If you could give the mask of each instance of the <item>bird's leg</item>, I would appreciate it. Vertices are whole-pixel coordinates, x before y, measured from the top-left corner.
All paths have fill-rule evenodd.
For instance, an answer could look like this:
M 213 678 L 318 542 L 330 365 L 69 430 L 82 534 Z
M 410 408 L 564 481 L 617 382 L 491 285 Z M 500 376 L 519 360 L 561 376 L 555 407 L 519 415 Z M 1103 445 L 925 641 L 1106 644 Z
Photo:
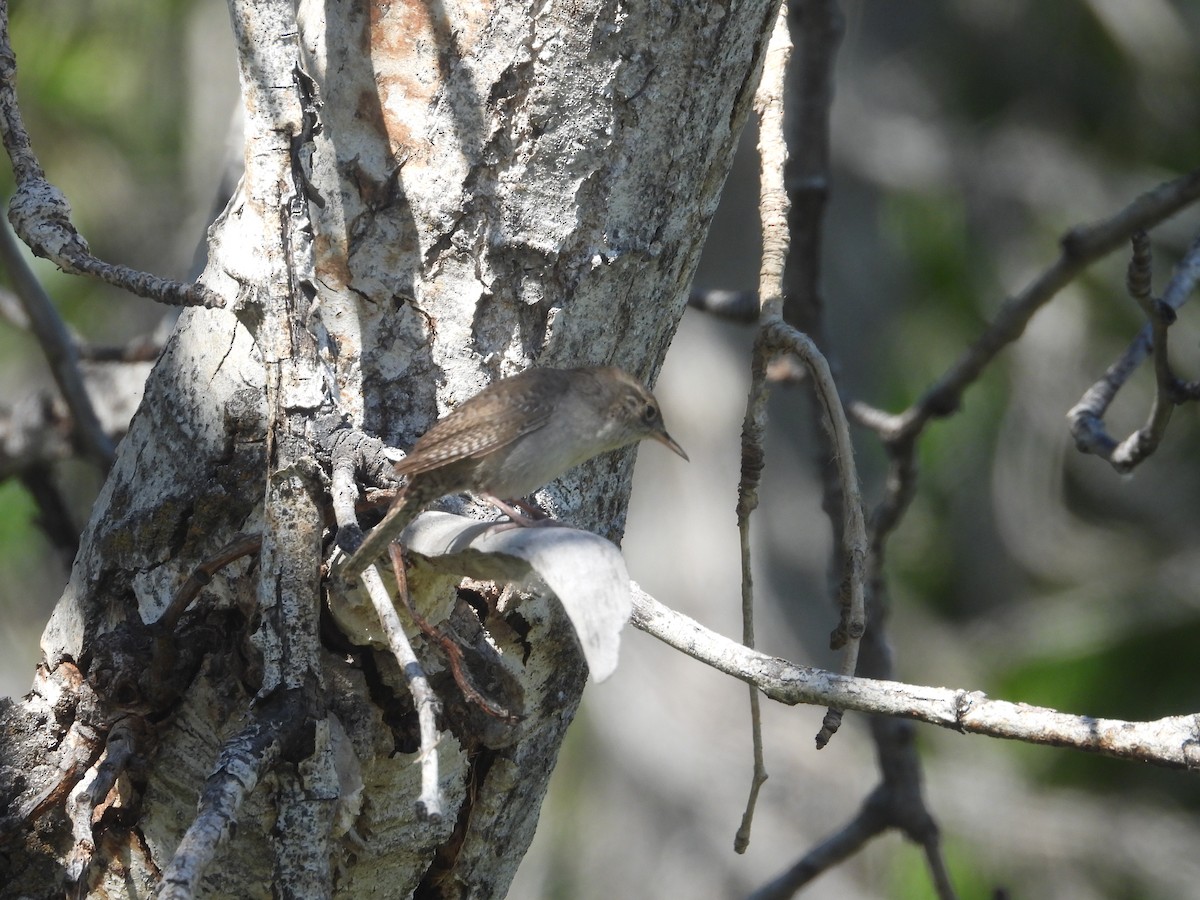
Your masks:
M 398 593 L 413 621 L 423 633 L 437 644 L 446 654 L 453 677 L 466 699 L 474 703 L 488 715 L 509 722 L 518 721 L 518 717 L 503 708 L 491 703 L 471 682 L 464 668 L 462 651 L 455 641 L 417 612 L 408 589 L 403 552 L 399 544 L 393 542 L 388 548 L 398 588 Z
M 562 524 L 536 505 L 524 499 L 514 500 L 511 504 L 491 494 L 481 494 L 481 496 L 507 516 L 511 522 L 498 524 L 499 530 L 506 530 L 512 527 L 545 527 L 558 526 Z

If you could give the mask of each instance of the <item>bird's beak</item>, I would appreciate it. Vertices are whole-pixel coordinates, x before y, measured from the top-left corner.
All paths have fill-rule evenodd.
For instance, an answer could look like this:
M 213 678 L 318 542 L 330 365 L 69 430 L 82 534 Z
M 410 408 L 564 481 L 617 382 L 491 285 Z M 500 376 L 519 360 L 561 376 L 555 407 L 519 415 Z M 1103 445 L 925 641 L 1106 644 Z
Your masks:
M 664 430 L 653 433 L 651 436 L 658 441 L 680 456 L 686 461 L 690 461 L 688 455 L 678 443 Z

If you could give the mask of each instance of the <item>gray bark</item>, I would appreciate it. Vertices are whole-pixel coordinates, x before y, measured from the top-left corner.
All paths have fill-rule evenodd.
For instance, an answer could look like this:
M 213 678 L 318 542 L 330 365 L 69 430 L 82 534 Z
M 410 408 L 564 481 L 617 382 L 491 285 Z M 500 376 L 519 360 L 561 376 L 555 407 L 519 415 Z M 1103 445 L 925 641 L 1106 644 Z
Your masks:
M 158 363 L 83 537 L 73 573 L 43 638 L 44 659 L 31 695 L 3 708 L 6 896 L 52 896 L 69 860 L 82 858 L 91 896 L 149 894 L 196 816 L 197 797 L 220 780 L 255 717 L 277 730 L 273 748 L 245 751 L 260 762 L 236 821 L 197 887 L 204 896 L 272 895 L 503 896 L 533 835 L 543 792 L 587 674 L 561 610 L 544 595 L 484 622 L 513 682 L 497 688 L 518 699 L 524 715 L 518 726 L 502 729 L 461 700 L 430 647 L 420 647 L 444 704 L 439 760 L 449 813 L 439 823 L 418 820 L 413 704 L 393 659 L 318 624 L 323 493 L 330 421 L 345 421 L 393 445 L 408 446 L 437 416 L 490 381 L 528 366 L 615 363 L 651 381 L 670 341 L 750 103 L 775 6 L 770 0 L 729 4 L 534 4 L 502 1 L 491 4 L 302 4 L 297 25 L 268 19 L 286 5 L 234 4 L 247 108 L 247 176 L 212 234 L 206 283 L 227 299 L 230 311 L 187 311 Z M 595 460 L 551 487 L 543 497 L 562 519 L 615 539 L 622 533 L 633 453 Z M 67 795 L 92 778 L 117 725 L 138 751 L 93 824 L 94 848 L 84 848 L 65 811 Z M 263 531 L 264 552 L 221 569 L 171 635 L 149 630 L 196 567 L 244 531 Z M 302 104 L 289 73 L 299 64 L 318 85 L 320 132 L 304 144 Z M 296 186 L 294 159 L 311 159 L 310 187 Z M 455 588 L 442 586 L 444 614 L 455 610 Z

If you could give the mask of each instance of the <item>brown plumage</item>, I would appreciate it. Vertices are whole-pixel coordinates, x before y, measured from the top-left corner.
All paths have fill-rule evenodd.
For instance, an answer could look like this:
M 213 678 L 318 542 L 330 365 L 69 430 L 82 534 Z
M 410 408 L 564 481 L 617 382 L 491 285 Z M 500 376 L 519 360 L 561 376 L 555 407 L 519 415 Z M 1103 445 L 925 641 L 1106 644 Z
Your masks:
M 397 473 L 410 479 L 387 515 L 346 563 L 345 569 L 352 575 L 371 563 L 422 507 L 443 495 L 468 490 L 499 499 L 515 499 L 526 495 L 589 458 L 647 438 L 656 439 L 687 460 L 686 452 L 667 434 L 657 402 L 646 386 L 616 367 L 566 369 L 534 368 L 496 382 L 443 417 L 418 440 L 411 453 L 396 465 Z

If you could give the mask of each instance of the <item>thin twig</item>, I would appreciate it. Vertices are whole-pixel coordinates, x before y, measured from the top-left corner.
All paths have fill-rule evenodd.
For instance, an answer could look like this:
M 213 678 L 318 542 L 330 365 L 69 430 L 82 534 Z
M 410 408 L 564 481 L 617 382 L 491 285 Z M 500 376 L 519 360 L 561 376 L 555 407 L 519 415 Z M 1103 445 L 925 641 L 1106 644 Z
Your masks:
M 239 533 L 212 556 L 196 567 L 177 590 L 161 615 L 149 627 L 155 645 L 149 661 L 148 682 L 155 685 L 170 685 L 174 680 L 174 671 L 179 664 L 181 650 L 176 632 L 181 617 L 212 579 L 217 572 L 238 559 L 261 553 L 263 543 L 261 534 Z
M 429 498 L 423 495 L 419 496 L 409 491 L 400 491 L 395 497 L 383 519 L 368 532 L 361 542 L 345 560 L 341 562 L 336 571 L 345 579 L 352 578 L 382 555 L 390 543 L 397 538 Z
M 831 639 L 832 646 L 844 648 L 841 673 L 850 676 L 856 671 L 860 644 L 866 625 L 866 566 L 868 555 L 868 540 L 860 486 L 847 419 L 828 363 L 810 338 L 780 320 L 765 323 L 761 332 L 762 340 L 772 353 L 788 352 L 797 355 L 809 372 L 825 429 L 830 439 L 842 495 L 842 540 L 846 565 L 844 598 L 840 622 Z M 837 709 L 831 709 L 817 737 L 817 748 L 824 747 L 841 721 Z
M 1147 280 L 1143 298 L 1138 300 L 1149 320 L 1121 357 L 1108 368 L 1101 379 L 1088 389 L 1067 416 L 1076 446 L 1081 452 L 1096 454 L 1108 460 L 1118 471 L 1127 472 L 1149 455 L 1142 443 L 1144 432 L 1170 413 L 1161 408 L 1160 401 L 1175 403 L 1195 398 L 1187 388 L 1171 377 L 1165 350 L 1167 321 L 1187 301 L 1200 278 L 1200 238 L 1192 243 L 1178 265 L 1159 301 L 1151 301 L 1149 294 L 1148 274 L 1137 277 Z M 1156 353 L 1156 400 L 1147 425 L 1120 443 L 1109 435 L 1104 422 L 1104 415 L 1120 390 L 1152 350 Z M 1156 322 L 1164 329 L 1157 339 L 1164 345 L 1161 352 L 1154 349 Z
M 760 153 L 764 156 L 761 177 L 764 256 L 760 278 L 761 320 L 755 352 L 765 367 L 771 359 L 793 354 L 799 358 L 814 381 L 814 391 L 825 432 L 832 440 L 830 455 L 837 472 L 842 501 L 841 546 L 845 558 L 840 622 L 831 641 L 835 648 L 845 647 L 842 670 L 851 675 L 857 666 L 858 643 L 865 628 L 864 570 L 867 548 L 865 523 L 849 431 L 841 400 L 830 367 L 813 340 L 783 320 L 784 270 L 788 255 L 790 198 L 781 178 L 787 156 L 780 99 L 777 112 L 760 125 Z M 824 746 L 839 726 L 841 713 L 831 708 L 816 739 L 818 747 Z M 819 243 L 809 231 L 820 228 L 811 220 L 806 227 L 806 253 L 815 253 Z M 825 195 L 820 190 L 820 203 L 806 207 L 806 216 L 818 215 Z M 781 97 L 784 86 L 781 73 L 771 89 Z M 778 24 L 782 30 L 788 26 L 785 9 Z M 744 435 L 755 433 L 744 428 Z
M 783 101 L 786 71 L 792 45 L 787 26 L 787 0 L 780 2 L 753 105 L 759 119 L 760 188 L 759 209 L 762 244 L 759 281 L 760 321 L 782 316 L 783 272 L 788 250 L 788 199 L 783 176 L 787 155 L 783 124 Z M 750 387 L 742 433 L 741 473 L 737 511 L 742 580 L 741 601 L 744 645 L 755 646 L 753 588 L 751 569 L 750 516 L 758 504 L 758 486 L 761 480 L 767 394 L 766 369 L 772 355 L 763 343 L 761 329 L 753 351 Z M 748 847 L 758 793 L 768 777 L 764 760 L 760 700 L 755 690 L 749 690 L 753 755 L 752 780 L 743 816 L 733 844 L 736 852 L 743 854 Z
M 784 273 L 785 302 L 783 319 L 811 337 L 822 351 L 828 353 L 821 283 L 822 248 L 824 231 L 824 214 L 831 190 L 830 147 L 831 117 L 834 95 L 835 64 L 845 24 L 836 0 L 798 0 L 789 4 L 789 26 L 796 49 L 789 70 L 789 112 L 786 131 L 788 150 L 786 177 L 789 201 L 789 232 L 791 245 Z
M 88 876 L 95 849 L 93 822 L 95 810 L 107 797 L 121 775 L 125 772 L 136 755 L 141 722 L 133 717 L 126 717 L 115 724 L 108 733 L 103 756 L 86 774 L 68 800 L 66 806 L 72 825 L 74 844 L 65 867 L 66 881 L 78 891 L 86 893 Z
M 916 727 L 913 722 L 893 717 L 870 717 L 869 726 L 879 754 L 880 782 L 866 799 L 863 809 L 878 808 L 880 816 L 889 828 L 896 829 L 924 850 L 933 887 L 939 900 L 955 900 L 957 895 L 949 879 L 938 825 L 926 805 L 923 795 L 921 759 L 916 751 Z M 867 652 L 876 649 L 877 641 L 873 640 L 864 647 Z
M 318 421 L 318 447 L 331 458 L 331 495 L 334 518 L 337 528 L 337 544 L 345 553 L 350 554 L 363 543 L 364 537 L 358 518 L 359 509 L 375 509 L 384 501 L 395 501 L 396 489 L 382 491 L 375 489 L 369 490 L 366 499 L 361 496 L 358 479 L 360 475 L 366 484 L 395 486 L 396 482 L 393 464 L 387 459 L 382 441 L 359 430 L 345 427 L 341 416 L 323 418 Z
M 979 337 L 909 408 L 894 416 L 856 404 L 852 411 L 858 421 L 873 428 L 884 442 L 890 461 L 885 495 L 872 515 L 871 565 L 873 583 L 883 567 L 887 537 L 898 524 L 915 494 L 917 471 L 915 457 L 916 441 L 932 419 L 949 416 L 959 408 L 963 394 L 1001 350 L 1019 338 L 1035 313 L 1094 262 L 1121 247 L 1137 230 L 1148 230 L 1200 198 L 1200 168 L 1177 179 L 1166 182 L 1139 196 L 1116 214 L 1097 223 L 1072 229 L 1060 241 L 1061 252 L 1058 259 L 1003 305 Z
M 823 507 L 834 530 L 831 577 L 842 618 L 830 639 L 833 647 L 848 645 L 841 672 L 852 675 L 864 663 L 876 670 L 877 677 L 890 677 L 891 657 L 886 641 L 883 586 L 866 591 L 867 539 L 856 475 L 842 464 L 853 459 L 848 431 L 834 387 L 836 370 L 826 335 L 820 272 L 825 209 L 830 193 L 830 123 L 834 92 L 834 70 L 844 22 L 836 0 L 792 0 L 788 22 L 797 48 L 788 76 L 791 101 L 787 132 L 788 146 L 787 183 L 790 203 L 789 224 L 792 245 L 785 270 L 784 320 L 804 334 L 830 359 L 829 377 L 817 376 L 816 388 L 826 400 L 809 408 L 819 422 L 815 432 L 815 452 L 822 477 Z M 925 848 L 939 896 L 952 896 L 941 889 L 948 886 L 936 827 L 921 794 L 921 766 L 912 742 L 891 739 L 896 733 L 912 731 L 910 722 L 874 716 L 869 722 L 878 753 L 881 781 L 863 809 L 886 797 L 889 820 L 875 822 L 871 828 L 861 828 L 858 819 L 804 855 L 782 878 L 762 888 L 761 896 L 790 896 L 797 873 L 817 874 L 853 852 L 887 827 L 896 827 Z M 806 377 L 809 371 L 790 353 L 767 371 L 771 382 Z M 817 738 L 819 747 L 841 726 L 842 710 L 829 707 Z M 862 639 L 850 639 L 864 620 L 871 622 Z M 919 821 L 929 827 L 912 827 Z
M 80 366 L 80 358 L 75 340 L 25 259 L 8 224 L 0 222 L 0 256 L 12 282 L 14 289 L 28 320 L 28 324 L 44 353 L 58 388 L 71 413 L 79 442 L 89 455 L 107 471 L 115 457 L 115 445 L 102 426 L 87 392 Z
M 359 576 L 360 583 L 371 599 L 391 650 L 409 684 L 418 715 L 420 735 L 421 790 L 416 806 L 419 815 L 427 821 L 438 822 L 443 814 L 443 804 L 439 782 L 437 749 L 438 735 L 436 720 L 439 705 L 437 699 L 404 631 L 400 618 L 376 567 L 371 564 Z
M 1151 296 L 1151 253 L 1148 235 L 1142 230 L 1132 236 L 1133 251 L 1128 269 L 1127 280 L 1128 291 L 1146 316 L 1151 330 L 1151 344 L 1155 373 L 1155 394 L 1146 424 L 1131 435 L 1114 450 L 1110 460 L 1118 471 L 1129 471 L 1155 451 L 1166 431 L 1174 406 L 1171 395 L 1175 380 L 1170 367 L 1168 352 L 1169 327 L 1175 320 L 1175 312 Z
M 809 338 L 813 349 L 828 352 L 820 280 L 824 211 L 830 194 L 830 115 L 833 99 L 834 65 L 844 24 L 835 0 L 800 0 L 790 6 L 789 27 L 799 49 L 791 67 L 792 113 L 787 131 L 788 149 L 787 180 L 789 199 L 789 231 L 792 244 L 784 274 L 785 294 L 784 321 Z M 792 365 L 773 376 L 772 380 L 797 379 L 817 366 L 829 372 L 815 387 L 819 400 L 812 408 L 820 422 L 817 445 L 824 495 L 824 507 L 835 533 L 832 570 L 841 620 L 831 636 L 832 649 L 847 648 L 842 667 L 844 674 L 854 674 L 863 622 L 862 574 L 866 547 L 864 532 L 854 533 L 863 520 L 857 482 L 847 484 L 843 461 L 853 459 L 847 429 L 837 438 L 841 404 L 830 365 L 823 359 L 806 359 L 803 366 L 795 364 L 796 355 L 812 356 L 806 349 L 782 357 Z M 829 709 L 816 740 L 819 748 L 840 728 L 841 711 Z M 848 489 L 854 494 L 852 509 L 846 493 Z M 830 403 L 837 403 L 839 412 L 831 412 Z
M 785 871 L 750 894 L 747 900 L 788 900 L 801 888 L 861 850 L 868 842 L 886 831 L 888 825 L 881 818 L 868 816 L 864 808 L 844 827 L 809 849 L 805 855 Z
M 759 209 L 762 244 L 759 278 L 760 320 L 783 316 L 783 274 L 790 245 L 788 225 L 789 199 L 784 179 L 788 151 L 784 131 L 784 99 L 786 72 L 792 49 L 792 44 L 787 22 L 787 0 L 780 4 L 764 63 L 762 77 L 755 97 L 754 106 L 759 118 L 760 193 Z
M 393 543 L 387 548 L 398 588 L 397 593 L 413 621 L 426 637 L 438 645 L 446 656 L 456 683 L 468 701 L 475 704 L 486 714 L 504 721 L 515 723 L 519 719 L 507 710 L 493 704 L 473 685 L 465 669 L 463 652 L 455 640 L 428 621 L 416 608 L 408 588 L 403 551 L 399 544 Z
M 926 842 L 922 844 L 931 878 L 938 900 L 957 900 L 958 895 L 951 880 L 948 866 L 939 839 L 931 842 Z
M 344 551 L 350 552 L 362 542 L 363 533 L 357 517 L 357 504 L 360 494 L 356 478 L 356 467 L 353 454 L 344 452 L 344 445 L 336 444 L 332 455 L 331 496 L 334 516 L 337 526 L 337 543 Z
M 766 352 L 760 352 L 757 340 L 752 360 L 751 391 L 742 430 L 741 470 L 737 507 L 741 576 L 742 640 L 746 648 L 755 646 L 750 530 L 751 513 L 759 504 L 758 491 L 764 459 L 763 446 L 768 391 L 766 379 Z M 734 851 L 743 854 L 748 847 L 755 805 L 761 786 L 767 779 L 762 741 L 760 700 L 757 691 L 750 689 L 750 703 L 753 765 L 751 785 L 743 817 L 735 838 Z
M 185 284 L 103 261 L 92 255 L 86 242 L 70 221 L 71 210 L 66 197 L 46 179 L 44 171 L 34 153 L 19 110 L 16 92 L 16 58 L 10 42 L 7 3 L 0 3 L 0 136 L 12 162 L 16 190 L 9 206 L 8 216 L 16 232 L 36 254 L 50 260 L 67 272 L 90 275 L 141 296 L 171 305 L 223 307 L 223 299 L 200 283 Z
M 262 547 L 262 534 L 238 533 L 214 554 L 195 568 L 176 592 L 167 607 L 152 626 L 156 633 L 167 634 L 174 631 L 180 618 L 203 589 L 221 569 L 240 558 L 258 553 Z
M 945 417 L 957 410 L 963 393 L 978 377 L 999 352 L 1020 337 L 1031 318 L 1064 287 L 1093 263 L 1123 246 L 1136 231 L 1149 229 L 1200 199 L 1200 169 L 1174 180 L 1164 183 L 1141 195 L 1112 217 L 1091 225 L 1076 227 L 1062 237 L 1060 257 L 1021 291 L 1006 301 L 990 324 L 955 363 L 908 409 L 891 419 L 882 437 L 894 444 L 917 435 L 932 418 Z
M 882 760 L 883 780 L 867 797 L 857 812 L 847 823 L 813 847 L 793 865 L 750 895 L 750 900 L 783 900 L 791 897 L 805 885 L 859 851 L 869 842 L 892 828 L 898 829 L 924 849 L 936 895 L 941 900 L 953 900 L 957 896 L 950 881 L 941 848 L 938 827 L 921 802 L 914 802 L 907 793 L 920 790 L 920 772 L 911 770 L 919 766 L 914 755 L 903 753 L 890 753 Z M 900 743 L 911 744 L 913 723 L 899 720 L 875 718 L 872 730 L 883 730 L 876 737 L 882 752 L 892 746 L 901 733 Z

